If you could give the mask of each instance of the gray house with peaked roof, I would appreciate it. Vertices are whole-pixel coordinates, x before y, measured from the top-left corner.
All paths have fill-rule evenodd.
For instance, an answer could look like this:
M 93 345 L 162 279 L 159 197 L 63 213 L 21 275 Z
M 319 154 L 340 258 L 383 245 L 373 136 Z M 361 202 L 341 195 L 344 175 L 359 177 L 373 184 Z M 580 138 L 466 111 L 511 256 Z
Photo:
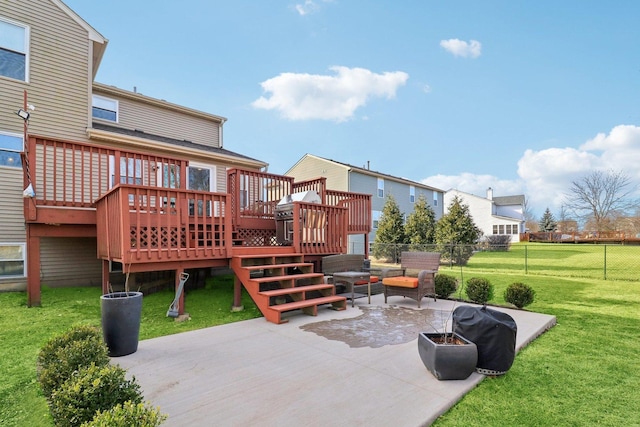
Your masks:
M 479 196 L 453 189 L 447 191 L 444 197 L 445 207 L 445 212 L 455 196 L 462 200 L 463 204 L 467 205 L 474 222 L 482 231 L 484 235 L 511 235 L 511 242 L 520 242 L 520 233 L 524 233 L 525 222 L 524 213 L 524 209 L 525 199 L 524 195 L 516 195 L 497 197 L 493 196 L 493 190 L 489 188 L 485 197 Z
M 372 194 L 372 230 L 368 236 L 368 244 L 372 245 L 374 241 L 378 223 L 388 196 L 393 196 L 405 217 L 413 212 L 415 203 L 420 196 L 424 196 L 435 213 L 436 220 L 442 216 L 444 211 L 444 191 L 418 182 L 372 170 L 368 167 L 360 167 L 334 160 L 324 158 L 310 154 L 305 154 L 298 162 L 287 171 L 285 175 L 291 176 L 300 181 L 322 177 L 326 178 L 326 187 L 333 190 Z M 348 249 L 349 253 L 365 253 L 365 238 L 361 235 L 349 235 Z

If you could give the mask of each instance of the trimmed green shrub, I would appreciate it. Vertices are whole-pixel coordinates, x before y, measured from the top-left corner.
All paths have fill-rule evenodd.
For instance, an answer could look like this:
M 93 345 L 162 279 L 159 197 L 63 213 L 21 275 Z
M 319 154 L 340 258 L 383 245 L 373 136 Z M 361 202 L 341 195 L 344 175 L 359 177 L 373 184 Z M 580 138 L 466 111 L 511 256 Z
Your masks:
M 504 297 L 505 301 L 510 303 L 514 305 L 520 309 L 530 304 L 534 301 L 535 291 L 529 286 L 523 283 L 516 282 L 509 285 L 506 289 L 504 293 Z
M 66 332 L 50 339 L 40 350 L 37 360 L 37 379 L 45 397 L 49 400 L 53 392 L 57 388 L 76 371 L 80 368 L 94 364 L 98 366 L 104 366 L 109 363 L 108 350 L 104 343 L 99 328 L 83 325 L 73 327 Z
M 494 291 L 493 286 L 487 279 L 475 277 L 471 277 L 473 278 L 468 279 L 466 285 L 466 293 L 469 299 L 473 302 L 480 304 L 486 305 L 487 302 L 493 298 Z
M 57 389 L 53 392 L 51 398 L 50 409 L 55 425 L 59 427 L 75 427 L 92 420 L 98 411 L 106 411 L 129 400 L 136 404 L 140 403 L 143 397 L 139 387 L 134 378 L 128 381 L 125 377 L 126 371 L 120 367 L 115 365 L 99 366 L 93 364 L 88 367 L 84 367 L 74 373 Z
M 159 408 L 154 408 L 141 403 L 134 404 L 133 402 L 127 401 L 122 404 L 118 404 L 109 410 L 103 411 L 98 411 L 92 421 L 83 423 L 81 427 L 158 427 L 167 419 L 166 415 L 161 413 Z
M 447 298 L 457 290 L 458 286 L 458 280 L 453 276 L 445 274 L 437 274 L 435 277 L 435 289 L 436 295 L 440 298 Z

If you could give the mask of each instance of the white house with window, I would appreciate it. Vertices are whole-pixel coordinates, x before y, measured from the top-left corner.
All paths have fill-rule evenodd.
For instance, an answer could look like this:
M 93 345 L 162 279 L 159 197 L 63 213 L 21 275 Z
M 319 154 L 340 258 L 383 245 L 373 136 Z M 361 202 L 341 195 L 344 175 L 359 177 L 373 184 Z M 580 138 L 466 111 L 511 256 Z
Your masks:
M 482 230 L 483 235 L 510 235 L 512 242 L 520 242 L 520 233 L 524 233 L 525 222 L 524 213 L 524 209 L 525 199 L 524 195 L 518 195 L 498 197 L 493 197 L 493 190 L 489 187 L 485 197 L 479 196 L 453 189 L 447 191 L 444 196 L 445 213 L 453 200 L 456 196 L 468 207 L 475 224 Z

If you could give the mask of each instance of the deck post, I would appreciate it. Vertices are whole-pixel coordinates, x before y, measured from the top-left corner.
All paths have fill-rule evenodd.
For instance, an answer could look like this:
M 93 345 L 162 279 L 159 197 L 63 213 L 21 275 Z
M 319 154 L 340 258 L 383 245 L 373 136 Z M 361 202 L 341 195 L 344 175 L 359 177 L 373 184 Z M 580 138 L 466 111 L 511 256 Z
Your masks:
M 242 285 L 238 277 L 234 275 L 234 298 L 233 305 L 231 310 L 234 312 L 242 311 L 245 309 L 244 308 L 242 304 Z
M 31 226 L 27 224 L 27 307 L 37 307 L 41 306 L 41 293 L 40 270 L 40 237 L 33 236 Z
M 105 295 L 109 293 L 109 261 L 103 259 L 102 264 L 102 294 Z

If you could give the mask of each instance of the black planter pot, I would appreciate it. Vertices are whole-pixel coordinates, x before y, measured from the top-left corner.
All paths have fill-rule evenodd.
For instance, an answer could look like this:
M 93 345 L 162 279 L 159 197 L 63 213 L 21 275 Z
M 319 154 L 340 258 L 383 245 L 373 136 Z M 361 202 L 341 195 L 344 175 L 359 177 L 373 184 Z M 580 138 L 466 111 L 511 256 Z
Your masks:
M 442 333 L 420 333 L 418 339 L 418 351 L 424 365 L 438 380 L 460 380 L 465 379 L 470 376 L 475 369 L 478 355 L 476 344 L 455 333 L 452 335 L 464 344 L 440 344 L 433 341 L 432 338 L 442 337 Z
M 141 318 L 143 294 L 140 292 L 115 292 L 107 294 L 101 296 L 101 316 L 103 336 L 111 357 L 118 357 L 128 355 L 137 351 Z

